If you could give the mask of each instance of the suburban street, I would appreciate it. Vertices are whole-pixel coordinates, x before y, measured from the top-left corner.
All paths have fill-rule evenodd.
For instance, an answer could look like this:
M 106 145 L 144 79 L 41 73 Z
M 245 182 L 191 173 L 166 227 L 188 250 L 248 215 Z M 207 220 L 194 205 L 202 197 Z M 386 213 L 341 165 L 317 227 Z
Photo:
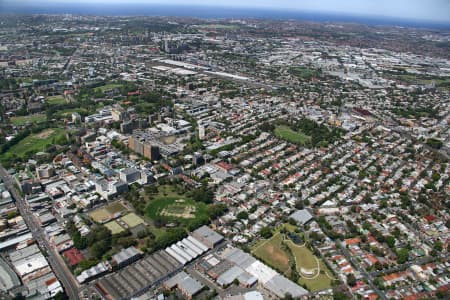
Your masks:
M 367 280 L 368 285 L 379 295 L 382 300 L 386 300 L 388 299 L 383 292 L 381 292 L 373 282 L 373 278 L 367 271 L 362 268 L 358 262 L 356 262 L 354 258 L 350 253 L 345 247 L 341 247 L 343 253 L 347 260 L 349 260 L 352 264 L 363 277 L 363 278 Z M 341 243 L 341 241 L 338 242 Z

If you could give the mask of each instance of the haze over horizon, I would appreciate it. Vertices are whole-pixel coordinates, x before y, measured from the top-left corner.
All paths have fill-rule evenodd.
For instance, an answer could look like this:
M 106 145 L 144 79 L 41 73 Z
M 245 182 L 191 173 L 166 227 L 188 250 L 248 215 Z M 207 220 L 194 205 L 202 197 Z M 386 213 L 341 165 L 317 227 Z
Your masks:
M 426 1 L 416 0 L 399 0 L 395 1 L 385 0 L 343 0 L 339 1 L 329 0 L 301 1 L 279 0 L 249 0 L 245 1 L 231 0 L 217 0 L 213 2 L 205 0 L 168 0 L 164 1 L 158 0 L 132 0 L 128 1 L 118 0 L 37 0 L 0 0 L 0 11 L 13 12 L 23 12 L 33 7 L 46 8 L 51 8 L 55 6 L 67 5 L 67 12 L 70 13 L 73 8 L 78 6 L 79 9 L 88 9 L 91 7 L 108 4 L 109 11 L 116 6 L 126 5 L 132 7 L 139 7 L 155 5 L 174 6 L 193 6 L 216 7 L 225 7 L 231 9 L 257 9 L 298 12 L 307 12 L 331 14 L 340 14 L 358 16 L 371 16 L 393 18 L 418 21 L 425 21 L 441 23 L 450 23 L 450 1 L 444 0 L 430 0 Z

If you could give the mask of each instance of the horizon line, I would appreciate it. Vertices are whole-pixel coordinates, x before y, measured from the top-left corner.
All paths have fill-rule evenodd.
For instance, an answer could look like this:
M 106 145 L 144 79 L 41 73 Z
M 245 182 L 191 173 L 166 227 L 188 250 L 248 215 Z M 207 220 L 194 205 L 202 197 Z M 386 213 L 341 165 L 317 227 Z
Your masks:
M 298 9 L 246 6 L 230 6 L 210 4 L 201 4 L 151 3 L 135 2 L 132 0 L 128 3 L 110 2 L 108 7 L 115 7 L 126 6 L 133 10 L 128 4 L 137 4 L 136 7 L 179 7 L 220 8 L 225 9 L 229 12 L 234 11 L 241 11 L 242 12 L 250 10 L 262 12 L 274 12 L 288 14 L 284 16 L 277 15 L 271 16 L 246 15 L 232 16 L 217 16 L 213 14 L 210 16 L 199 16 L 194 13 L 189 15 L 183 14 L 172 14 L 134 13 L 106 12 L 102 13 L 89 11 L 89 8 L 95 8 L 103 3 L 94 1 L 89 3 L 83 2 L 84 5 L 80 6 L 77 2 L 71 1 L 67 3 L 40 1 L 25 5 L 23 2 L 18 2 L 0 1 L 0 15 L 33 15 L 37 14 L 42 15 L 59 15 L 68 14 L 84 16 L 138 17 L 150 16 L 198 18 L 203 19 L 230 19 L 235 18 L 287 20 L 293 19 L 297 20 L 312 21 L 320 23 L 328 22 L 345 23 L 354 23 L 372 25 L 373 21 L 383 21 L 412 23 L 414 24 L 377 24 L 383 26 L 390 26 L 411 27 L 425 25 L 438 25 L 450 28 L 450 20 L 436 20 L 425 18 L 415 18 L 364 13 L 323 11 L 317 10 Z M 339 17 L 360 19 L 360 21 L 369 21 L 370 24 L 353 20 L 351 22 L 339 20 L 313 20 L 306 18 L 299 18 L 292 15 L 297 14 L 302 14 L 315 15 L 319 17 Z M 52 4 L 53 9 L 59 10 L 66 7 L 68 11 L 54 11 L 44 4 Z M 87 11 L 86 12 L 70 11 L 74 8 Z M 33 10 L 48 10 L 34 13 Z

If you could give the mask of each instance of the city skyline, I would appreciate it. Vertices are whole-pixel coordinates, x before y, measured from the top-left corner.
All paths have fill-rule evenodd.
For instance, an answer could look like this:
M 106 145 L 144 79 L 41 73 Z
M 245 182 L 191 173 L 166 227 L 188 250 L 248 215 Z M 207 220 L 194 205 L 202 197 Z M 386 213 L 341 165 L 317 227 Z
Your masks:
M 188 1 L 178 0 L 160 1 L 162 0 L 134 0 L 125 2 L 128 6 L 132 4 L 136 7 L 140 7 L 149 5 L 184 6 L 225 7 L 232 9 L 254 8 L 268 10 L 288 10 L 302 12 L 325 13 L 350 15 L 355 16 L 372 16 L 427 21 L 449 23 L 448 11 L 450 11 L 450 2 L 443 0 L 422 1 L 416 0 L 411 1 L 403 0 L 398 1 L 378 0 L 361 1 L 355 0 L 347 0 L 338 2 L 330 0 L 308 1 L 292 1 L 286 0 L 276 1 L 272 0 L 254 1 L 256 0 L 240 1 L 233 0 L 227 1 L 221 0 L 213 2 L 202 0 L 192 0 Z M 0 9 L 9 12 L 9 9 L 13 8 L 19 12 L 23 9 L 27 9 L 34 6 L 39 7 L 50 7 L 52 5 L 80 5 L 80 9 L 106 4 L 112 5 L 109 7 L 125 4 L 123 0 L 95 0 L 91 1 L 83 0 L 79 1 L 67 0 L 40 0 L 36 1 L 24 0 L 15 1 L 9 0 L 4 0 L 0 5 Z

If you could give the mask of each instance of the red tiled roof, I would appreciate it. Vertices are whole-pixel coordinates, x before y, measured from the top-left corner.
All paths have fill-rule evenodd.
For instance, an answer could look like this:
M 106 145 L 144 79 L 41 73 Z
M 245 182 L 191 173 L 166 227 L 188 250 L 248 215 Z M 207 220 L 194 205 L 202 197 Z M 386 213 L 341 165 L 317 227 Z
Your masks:
M 432 215 L 428 215 L 424 217 L 428 222 L 431 222 L 435 220 L 436 218 L 436 217 Z
M 346 239 L 346 241 L 345 239 L 346 245 L 350 245 L 357 244 L 361 242 L 361 239 L 359 238 L 354 238 L 350 239 Z
M 230 170 L 234 167 L 230 164 L 226 163 L 222 161 L 220 163 L 219 161 L 216 165 L 221 168 L 228 171 L 229 170 Z

